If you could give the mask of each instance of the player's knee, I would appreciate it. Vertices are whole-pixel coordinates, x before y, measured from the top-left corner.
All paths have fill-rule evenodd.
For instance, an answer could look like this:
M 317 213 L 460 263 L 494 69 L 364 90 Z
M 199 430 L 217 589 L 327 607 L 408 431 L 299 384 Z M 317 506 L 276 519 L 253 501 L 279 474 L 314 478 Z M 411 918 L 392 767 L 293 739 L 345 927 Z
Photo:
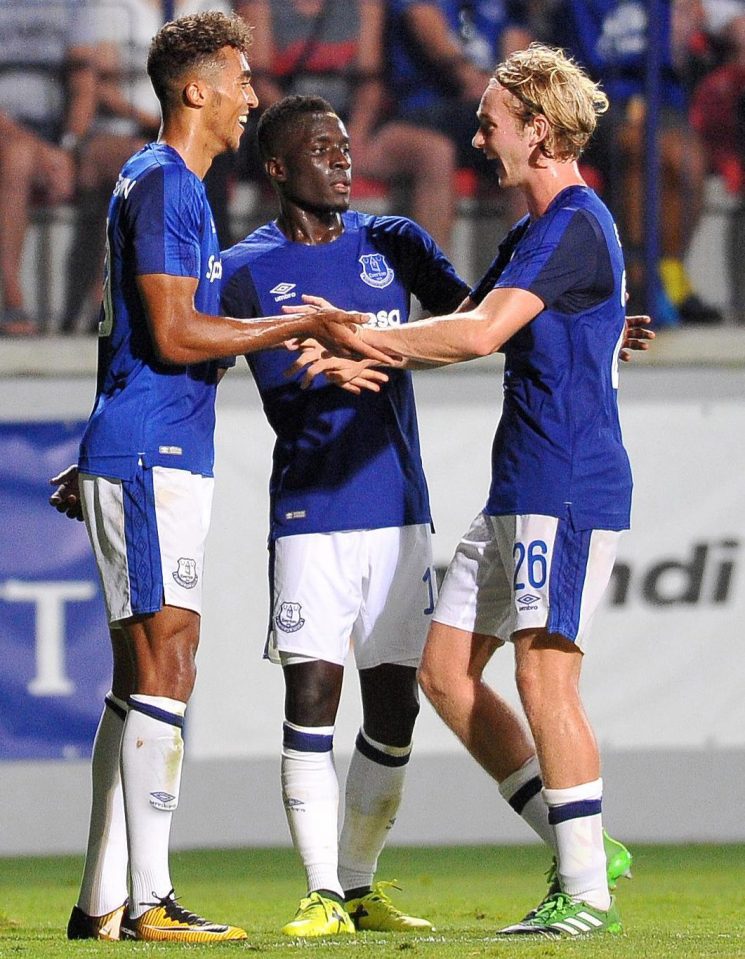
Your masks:
M 426 698 L 439 713 L 439 706 L 448 699 L 451 693 L 452 685 L 446 671 L 440 667 L 438 660 L 429 658 L 425 655 L 419 670 L 418 677 L 419 685 Z
M 306 690 L 303 695 L 296 695 L 286 699 L 285 712 L 285 717 L 288 721 L 297 725 L 310 727 L 317 726 L 329 726 L 334 725 L 336 719 L 337 701 L 320 690 Z
M 406 746 L 411 742 L 415 725 L 420 709 L 417 685 L 415 685 L 409 694 L 397 695 L 394 700 L 381 701 L 376 708 L 366 707 L 364 716 L 363 729 L 372 739 L 390 746 Z
M 319 661 L 309 663 L 292 665 L 284 668 L 285 684 L 285 718 L 295 724 L 305 726 L 329 726 L 335 723 L 341 689 L 343 667 Z
M 537 669 L 533 663 L 521 662 L 516 666 L 515 675 L 516 686 L 522 703 L 526 709 L 540 700 L 544 686 L 540 670 Z
M 427 144 L 427 149 L 422 152 L 419 165 L 420 175 L 451 180 L 456 169 L 457 161 L 457 154 L 454 143 L 444 136 L 433 136 Z

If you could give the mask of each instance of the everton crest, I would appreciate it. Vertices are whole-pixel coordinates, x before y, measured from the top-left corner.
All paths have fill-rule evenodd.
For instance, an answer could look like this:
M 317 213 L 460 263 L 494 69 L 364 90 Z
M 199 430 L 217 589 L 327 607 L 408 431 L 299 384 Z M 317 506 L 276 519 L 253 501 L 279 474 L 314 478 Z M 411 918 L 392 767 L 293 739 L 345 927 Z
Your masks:
M 384 256 L 378 253 L 366 254 L 360 257 L 359 261 L 362 265 L 361 278 L 365 283 L 371 287 L 378 289 L 382 289 L 388 286 L 394 280 L 394 272 L 387 263 Z
M 197 584 L 198 580 L 196 560 L 189 558 L 179 558 L 178 563 L 177 570 L 172 573 L 173 578 L 177 584 L 187 589 L 194 588 Z
M 294 632 L 302 628 L 305 622 L 301 615 L 301 604 L 292 602 L 282 602 L 278 613 L 275 617 L 275 621 L 279 629 L 288 633 Z

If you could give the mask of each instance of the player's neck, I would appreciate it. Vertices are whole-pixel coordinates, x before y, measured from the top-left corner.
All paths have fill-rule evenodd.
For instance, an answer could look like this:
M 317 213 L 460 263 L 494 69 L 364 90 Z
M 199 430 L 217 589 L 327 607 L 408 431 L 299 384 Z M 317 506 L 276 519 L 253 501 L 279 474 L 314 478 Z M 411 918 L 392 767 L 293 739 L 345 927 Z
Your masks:
M 182 121 L 178 118 L 173 118 L 163 123 L 158 136 L 158 142 L 168 145 L 179 154 L 187 167 L 199 178 L 203 179 L 209 169 L 216 154 L 209 144 L 205 140 L 204 132 L 198 128 L 196 124 Z
M 534 171 L 534 175 L 526 185 L 524 189 L 527 207 L 532 218 L 541 217 L 556 196 L 570 186 L 585 186 L 576 161 L 564 162 L 551 161 Z
M 336 211 L 312 211 L 290 204 L 283 203 L 277 220 L 277 224 L 282 233 L 291 241 L 308 245 L 322 245 L 335 241 L 344 231 L 344 224 L 341 214 Z

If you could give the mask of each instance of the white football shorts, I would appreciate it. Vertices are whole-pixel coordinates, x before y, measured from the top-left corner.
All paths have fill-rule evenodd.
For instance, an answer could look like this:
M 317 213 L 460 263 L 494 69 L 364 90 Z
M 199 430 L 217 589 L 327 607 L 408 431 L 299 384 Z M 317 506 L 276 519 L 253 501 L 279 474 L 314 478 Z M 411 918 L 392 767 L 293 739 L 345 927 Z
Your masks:
M 214 479 L 182 470 L 156 466 L 148 469 L 141 468 L 132 481 L 112 479 L 80 473 L 79 480 L 83 513 L 99 572 L 110 623 L 141 614 L 156 612 L 166 605 L 189 609 L 201 614 L 204 548 L 210 520 Z
M 443 582 L 433 619 L 442 624 L 508 641 L 517 630 L 544 627 L 567 638 L 583 650 L 591 621 L 609 581 L 616 557 L 620 532 L 605 530 L 575 531 L 568 522 L 544 514 L 492 516 L 481 512 L 458 545 Z
M 418 666 L 438 593 L 432 561 L 430 524 L 401 527 L 286 536 L 274 541 L 270 555 L 270 580 L 272 611 L 265 656 L 275 662 L 292 662 L 292 656 L 344 664 L 352 643 L 357 669 L 368 669 L 385 663 Z

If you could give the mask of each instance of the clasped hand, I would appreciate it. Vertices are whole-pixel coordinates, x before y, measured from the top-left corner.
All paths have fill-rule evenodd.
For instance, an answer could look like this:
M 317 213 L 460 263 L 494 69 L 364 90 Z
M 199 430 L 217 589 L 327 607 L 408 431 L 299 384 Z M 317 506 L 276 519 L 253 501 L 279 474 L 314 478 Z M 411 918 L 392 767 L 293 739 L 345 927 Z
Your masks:
M 299 356 L 286 372 L 288 379 L 302 372 L 301 389 L 307 389 L 315 377 L 323 373 L 331 383 L 358 396 L 363 390 L 379 392 L 382 384 L 388 381 L 388 375 L 375 366 L 390 364 L 394 357 L 367 345 L 359 335 L 359 328 L 368 318 L 363 314 L 339 310 L 324 298 L 310 295 L 302 295 L 303 304 L 282 307 L 284 313 L 307 313 L 309 308 L 320 317 L 328 313 L 323 322 L 330 325 L 332 335 L 328 341 L 322 342 L 315 338 L 293 339 L 286 342 L 287 349 L 299 351 Z M 343 317 L 348 322 L 350 317 L 355 317 L 355 325 L 350 327 L 338 322 L 336 316 Z

